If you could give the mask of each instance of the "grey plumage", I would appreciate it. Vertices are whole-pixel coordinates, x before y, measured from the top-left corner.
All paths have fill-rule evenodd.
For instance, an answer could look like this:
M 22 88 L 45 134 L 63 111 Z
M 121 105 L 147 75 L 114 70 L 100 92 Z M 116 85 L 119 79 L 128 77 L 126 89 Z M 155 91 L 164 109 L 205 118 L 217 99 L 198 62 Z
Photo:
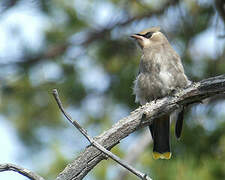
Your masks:
M 141 105 L 156 99 L 161 98 L 171 93 L 171 91 L 187 86 L 190 82 L 184 73 L 184 71 L 179 55 L 177 54 L 169 43 L 166 37 L 161 33 L 157 27 L 154 27 L 137 34 L 130 36 L 137 40 L 142 50 L 142 55 L 139 67 L 139 73 L 134 82 L 134 93 L 136 96 L 136 102 L 140 102 Z M 169 118 L 163 117 L 154 121 L 150 128 L 153 137 L 154 143 L 154 147 L 153 151 L 160 153 L 170 152 L 169 141 Z M 177 130 L 179 137 L 180 135 L 181 131 L 177 125 Z M 167 147 L 163 151 L 161 147 Z M 180 124 L 182 124 L 181 120 L 179 120 Z M 163 128 L 163 124 L 165 125 Z M 163 156 L 159 158 L 163 158 Z

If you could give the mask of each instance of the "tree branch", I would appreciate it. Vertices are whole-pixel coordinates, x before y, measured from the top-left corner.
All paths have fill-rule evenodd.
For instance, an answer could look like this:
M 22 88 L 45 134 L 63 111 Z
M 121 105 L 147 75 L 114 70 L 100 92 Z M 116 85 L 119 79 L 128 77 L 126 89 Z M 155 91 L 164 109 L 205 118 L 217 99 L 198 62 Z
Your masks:
M 218 94 L 223 94 L 225 91 L 225 74 L 220 76 L 214 77 L 207 79 L 201 81 L 197 83 L 192 83 L 187 89 L 183 89 L 176 93 L 172 96 L 168 96 L 155 102 L 148 103 L 132 112 L 130 115 L 122 119 L 118 122 L 110 129 L 104 132 L 100 135 L 94 138 L 96 142 L 105 148 L 109 150 L 116 145 L 123 139 L 135 131 L 143 127 L 151 124 L 154 119 L 166 114 L 170 113 L 179 107 L 179 105 L 186 105 L 194 103 L 199 102 L 204 99 Z M 87 175 L 87 173 L 97 165 L 101 160 L 105 159 L 105 155 L 99 150 L 92 146 L 88 146 L 72 163 L 68 164 L 66 168 L 58 175 L 57 180 L 80 180 Z
M 9 164 L 9 163 L 7 164 L 0 164 L 0 172 L 9 171 L 13 171 L 23 175 L 24 176 L 32 180 L 44 180 L 44 178 L 29 170 L 13 164 Z
M 100 39 L 105 38 L 103 37 L 114 29 L 118 27 L 123 27 L 128 25 L 133 22 L 141 20 L 145 18 L 149 18 L 153 16 L 154 15 L 158 16 L 163 14 L 169 7 L 174 6 L 179 3 L 179 0 L 168 0 L 162 7 L 154 10 L 149 10 L 149 12 L 141 14 L 135 15 L 137 16 L 130 17 L 124 21 L 124 20 L 119 22 L 113 23 L 115 24 L 108 25 L 102 29 L 98 31 L 90 32 L 87 37 L 88 37 L 81 45 L 85 46 L 88 45 L 93 42 Z
M 70 123 L 72 123 L 84 136 L 91 144 L 92 145 L 98 149 L 106 155 L 108 156 L 122 166 L 143 180 L 151 180 L 151 178 L 147 176 L 148 175 L 142 173 L 138 171 L 134 168 L 125 162 L 123 161 L 118 157 L 109 151 L 107 150 L 99 144 L 91 137 L 88 134 L 86 130 L 82 128 L 78 122 L 74 120 L 74 122 L 72 119 L 66 112 L 63 107 L 57 91 L 55 88 L 53 91 L 53 95 L 61 111 Z
M 34 56 L 33 54 L 29 55 L 26 55 L 18 60 L 17 62 L 1 63 L 0 62 L 0 66 L 6 66 L 14 64 L 22 66 L 29 66 L 41 61 L 43 61 L 46 59 L 53 59 L 65 53 L 68 48 L 67 47 L 80 45 L 85 47 L 98 40 L 103 38 L 114 29 L 118 27 L 123 27 L 128 25 L 135 21 L 138 21 L 143 19 L 153 17 L 151 16 L 156 15 L 158 16 L 163 14 L 169 7 L 177 5 L 179 2 L 179 0 L 168 0 L 161 8 L 153 10 L 149 10 L 149 12 L 136 15 L 128 18 L 128 19 L 120 21 L 115 23 L 109 24 L 108 23 L 106 27 L 104 27 L 99 30 L 94 30 L 89 32 L 88 31 L 86 36 L 87 38 L 81 43 L 75 44 L 68 41 L 62 43 L 56 44 L 52 47 L 49 48 L 43 52 Z

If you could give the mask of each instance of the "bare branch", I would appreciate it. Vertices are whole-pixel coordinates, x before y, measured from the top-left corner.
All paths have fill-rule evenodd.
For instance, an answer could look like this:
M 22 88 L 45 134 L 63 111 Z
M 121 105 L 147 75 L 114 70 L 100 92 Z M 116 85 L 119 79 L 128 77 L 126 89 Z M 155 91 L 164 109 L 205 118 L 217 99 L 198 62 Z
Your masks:
M 108 156 L 122 166 L 137 176 L 143 180 L 151 180 L 151 178 L 147 176 L 148 175 L 142 173 L 138 171 L 134 168 L 125 162 L 123 161 L 118 157 L 103 147 L 92 138 L 88 135 L 87 131 L 80 126 L 78 122 L 72 120 L 72 119 L 66 112 L 63 107 L 57 91 L 58 90 L 54 89 L 53 92 L 54 97 L 60 109 L 70 123 L 72 123 L 85 137 L 91 144 L 102 152 L 106 155 Z
M 44 178 L 29 170 L 19 166 L 13 164 L 9 164 L 10 163 L 6 164 L 0 164 L 0 172 L 9 171 L 13 171 L 23 175 L 24 176 L 32 180 L 44 180 Z
M 195 103 L 212 96 L 219 94 L 223 94 L 225 91 L 225 75 L 219 76 L 203 80 L 200 82 L 191 84 L 188 88 L 181 90 L 172 96 L 165 97 L 165 98 L 147 104 L 139 108 L 134 111 L 128 116 L 122 119 L 118 122 L 110 129 L 104 132 L 100 135 L 94 138 L 96 142 L 103 146 L 109 150 L 116 145 L 123 139 L 133 132 L 143 127 L 151 124 L 154 119 L 169 113 L 173 111 L 179 107 L 179 105 L 185 105 Z M 102 160 L 105 159 L 105 155 L 100 152 L 99 150 L 92 146 L 88 146 L 72 163 L 68 164 L 66 168 L 58 175 L 57 180 L 81 180 L 92 169 Z M 144 121 L 142 117 L 144 113 L 146 115 L 146 119 Z
M 131 165 L 135 163 L 140 156 L 145 150 L 152 142 L 152 139 L 150 135 L 149 129 L 146 129 L 141 136 L 137 138 L 136 142 L 135 142 L 131 145 L 126 153 L 126 155 L 124 159 L 127 163 L 131 164 Z M 120 180 L 124 180 L 127 175 L 128 175 L 128 171 L 126 171 L 123 169 L 121 169 L 118 174 L 116 178 L 114 179 Z

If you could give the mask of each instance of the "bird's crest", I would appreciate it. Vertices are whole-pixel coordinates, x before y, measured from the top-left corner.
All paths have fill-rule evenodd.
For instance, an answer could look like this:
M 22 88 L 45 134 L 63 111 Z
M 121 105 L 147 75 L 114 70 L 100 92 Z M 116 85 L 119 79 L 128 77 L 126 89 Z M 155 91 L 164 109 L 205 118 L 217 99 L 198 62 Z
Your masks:
M 160 31 L 160 27 L 152 27 L 147 29 L 146 29 L 138 33 L 142 35 L 143 35 L 149 32 L 155 33 L 156 32 Z

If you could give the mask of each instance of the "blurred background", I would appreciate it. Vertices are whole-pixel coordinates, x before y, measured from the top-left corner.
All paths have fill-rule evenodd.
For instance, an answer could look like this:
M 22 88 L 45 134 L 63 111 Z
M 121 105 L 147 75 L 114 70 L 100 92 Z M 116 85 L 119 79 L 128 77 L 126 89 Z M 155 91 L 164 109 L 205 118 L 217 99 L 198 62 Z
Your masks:
M 135 104 L 132 92 L 133 81 L 137 73 L 141 52 L 128 36 L 151 26 L 160 26 L 177 52 L 181 56 L 186 73 L 190 80 L 196 81 L 225 73 L 224 45 L 225 39 L 224 23 L 225 15 L 223 0 L 150 0 L 39 0 L 1 0 L 0 5 L 0 163 L 14 163 L 32 170 L 49 179 L 53 179 L 86 147 L 88 143 L 73 126 L 69 124 L 61 114 L 51 94 L 52 88 L 57 88 L 67 111 L 87 129 L 90 135 L 95 136 L 108 129 L 116 122 L 127 115 L 140 105 Z M 122 158 L 126 159 L 138 169 L 149 174 L 155 180 L 174 179 L 189 179 L 220 180 L 225 178 L 225 102 L 223 96 L 210 98 L 205 104 L 194 105 L 186 110 L 182 139 L 177 142 L 174 135 L 174 124 L 172 124 L 171 133 L 173 155 L 171 160 L 167 161 L 160 160 L 156 161 L 152 159 L 151 137 L 147 128 L 134 133 L 111 150 Z M 111 160 L 107 160 L 100 163 L 84 178 L 88 180 L 111 180 L 115 179 L 132 180 L 138 179 L 131 174 L 124 173 L 122 168 Z M 12 172 L 0 173 L 0 180 L 23 180 L 27 178 Z M 139 151 L 133 158 L 135 149 Z

